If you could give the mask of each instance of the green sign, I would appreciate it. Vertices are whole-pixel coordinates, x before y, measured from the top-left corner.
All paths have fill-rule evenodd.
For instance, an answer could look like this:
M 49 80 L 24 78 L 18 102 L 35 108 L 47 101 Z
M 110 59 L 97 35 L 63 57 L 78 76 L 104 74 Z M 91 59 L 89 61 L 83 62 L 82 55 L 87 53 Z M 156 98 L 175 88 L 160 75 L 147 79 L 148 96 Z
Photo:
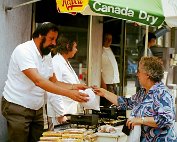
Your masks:
M 164 15 L 163 17 L 163 12 L 162 8 L 161 3 L 159 0 L 90 0 L 89 3 L 90 8 L 96 13 L 98 13 L 113 17 L 123 19 L 141 23 L 148 25 L 154 26 L 158 26 L 162 24 L 165 19 Z M 148 5 L 146 5 L 146 2 L 148 1 Z M 159 4 L 156 3 L 159 2 Z

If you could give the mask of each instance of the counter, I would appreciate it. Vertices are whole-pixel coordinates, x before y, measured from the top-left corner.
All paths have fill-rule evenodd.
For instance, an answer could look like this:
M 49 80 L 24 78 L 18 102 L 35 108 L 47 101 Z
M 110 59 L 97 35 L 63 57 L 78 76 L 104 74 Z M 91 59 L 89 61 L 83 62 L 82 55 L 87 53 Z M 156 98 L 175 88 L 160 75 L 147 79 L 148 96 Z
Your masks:
M 123 125 L 115 127 L 113 127 L 117 130 L 116 131 L 115 133 L 109 133 L 97 132 L 93 134 L 97 136 L 96 141 L 93 142 L 126 142 L 127 138 L 127 137 L 122 131 L 122 129 Z M 56 131 L 61 131 L 61 129 L 59 128 L 57 129 L 54 130 Z M 66 126 L 65 129 L 68 129 Z M 69 125 L 68 126 L 69 128 Z

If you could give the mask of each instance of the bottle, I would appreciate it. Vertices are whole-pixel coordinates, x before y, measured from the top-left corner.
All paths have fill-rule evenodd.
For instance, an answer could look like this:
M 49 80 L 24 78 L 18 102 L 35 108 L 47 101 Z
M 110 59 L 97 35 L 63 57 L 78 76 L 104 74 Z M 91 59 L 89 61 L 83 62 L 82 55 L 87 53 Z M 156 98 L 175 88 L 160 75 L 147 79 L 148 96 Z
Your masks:
M 79 79 L 80 83 L 86 84 L 85 83 L 83 79 L 83 76 L 82 63 L 79 63 Z

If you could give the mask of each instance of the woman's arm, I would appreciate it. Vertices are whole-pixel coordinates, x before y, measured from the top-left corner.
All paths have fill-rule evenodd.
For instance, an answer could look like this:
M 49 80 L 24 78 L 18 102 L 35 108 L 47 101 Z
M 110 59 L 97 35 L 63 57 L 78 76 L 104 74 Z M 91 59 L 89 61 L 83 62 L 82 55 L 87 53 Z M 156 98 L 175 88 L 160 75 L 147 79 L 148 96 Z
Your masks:
M 117 102 L 118 96 L 114 94 L 113 93 L 101 88 L 101 89 L 104 93 L 104 97 L 115 105 L 118 106 L 118 100 Z
M 158 127 L 154 119 L 154 117 L 143 117 L 145 118 L 141 118 L 141 123 L 142 125 L 146 125 L 152 127 Z
M 126 123 L 126 125 L 127 125 L 129 129 L 131 129 L 136 125 L 146 125 L 152 127 L 158 127 L 153 117 L 136 117 L 132 118 L 129 118 Z
M 167 91 L 162 89 L 161 90 L 159 89 L 158 95 L 156 94 L 155 93 L 154 98 L 155 102 L 153 104 L 153 108 L 154 110 L 152 111 L 156 112 L 153 117 L 159 128 L 164 128 L 164 127 L 168 128 L 172 126 L 175 120 L 175 114 L 173 102 L 173 98 L 171 94 Z
M 98 96 L 106 98 L 108 100 L 117 106 L 118 106 L 118 101 L 117 103 L 118 96 L 114 94 L 113 93 L 106 90 L 102 88 L 99 88 L 95 86 L 92 87 L 94 91 Z

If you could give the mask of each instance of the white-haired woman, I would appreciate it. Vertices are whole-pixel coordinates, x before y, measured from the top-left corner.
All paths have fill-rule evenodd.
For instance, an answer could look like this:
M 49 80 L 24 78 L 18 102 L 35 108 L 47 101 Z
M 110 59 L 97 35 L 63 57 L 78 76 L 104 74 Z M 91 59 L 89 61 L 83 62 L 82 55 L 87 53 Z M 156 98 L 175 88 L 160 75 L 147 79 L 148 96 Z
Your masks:
M 132 129 L 136 125 L 141 125 L 141 133 L 140 142 L 176 142 L 177 140 L 174 129 L 175 119 L 175 113 L 173 101 L 173 98 L 169 90 L 161 81 L 163 77 L 164 71 L 163 64 L 161 60 L 156 57 L 142 57 L 140 61 L 137 75 L 139 80 L 142 87 L 137 93 L 130 98 L 126 98 L 122 96 L 118 96 L 105 90 L 101 88 L 94 88 L 96 93 L 100 96 L 104 97 L 113 103 L 118 106 L 118 109 L 132 109 L 131 114 L 131 119 L 128 119 L 126 123 L 128 127 Z

